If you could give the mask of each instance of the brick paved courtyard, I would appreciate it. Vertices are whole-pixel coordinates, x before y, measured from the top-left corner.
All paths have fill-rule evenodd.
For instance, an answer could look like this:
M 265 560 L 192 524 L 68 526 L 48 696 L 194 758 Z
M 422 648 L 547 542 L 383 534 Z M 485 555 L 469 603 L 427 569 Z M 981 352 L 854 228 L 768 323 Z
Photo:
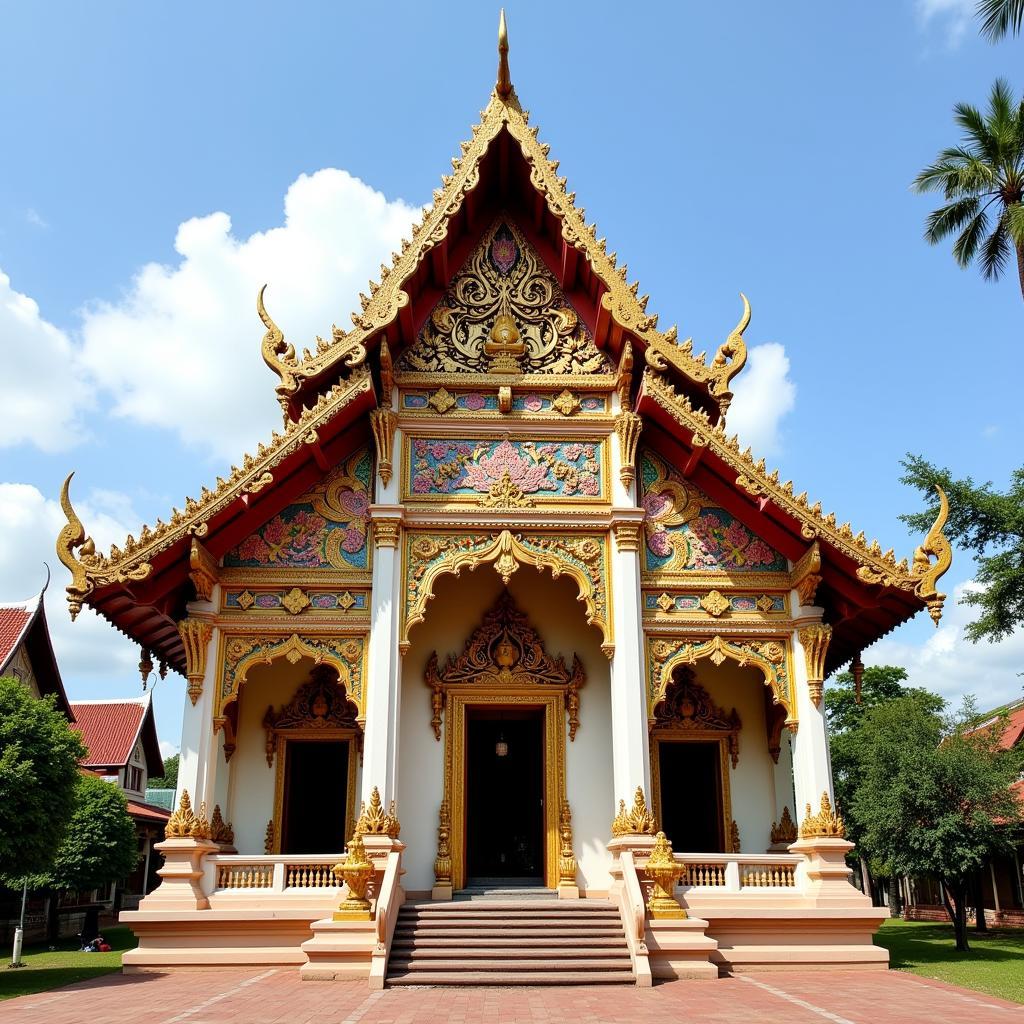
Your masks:
M 675 1024 L 688 1021 L 704 1024 L 889 1024 L 977 1024 L 981 1022 L 1024 1021 L 1024 1006 L 895 972 L 776 973 L 725 979 L 714 982 L 666 982 L 646 991 L 625 987 L 485 989 L 427 988 L 369 992 L 364 983 L 301 983 L 293 970 L 242 970 L 111 977 L 0 1003 L 0 1019 L 6 1024 L 75 1024 L 80 1022 L 168 1024 L 427 1024 L 509 1024 L 531 1022 Z

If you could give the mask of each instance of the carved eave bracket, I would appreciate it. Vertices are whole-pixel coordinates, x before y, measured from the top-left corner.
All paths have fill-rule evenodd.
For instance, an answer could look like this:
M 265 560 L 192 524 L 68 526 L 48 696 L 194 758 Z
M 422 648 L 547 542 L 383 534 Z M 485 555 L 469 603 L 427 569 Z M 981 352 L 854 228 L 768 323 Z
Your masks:
M 151 574 L 152 566 L 148 563 L 142 563 L 128 570 L 123 570 L 113 567 L 97 552 L 92 537 L 86 535 L 83 524 L 72 506 L 69 493 L 70 483 L 74 475 L 74 471 L 67 476 L 62 487 L 60 501 L 68 523 L 60 530 L 56 544 L 56 552 L 59 559 L 72 574 L 72 582 L 66 588 L 70 614 L 73 622 L 81 610 L 83 603 L 98 586 L 144 580 Z
M 440 667 L 436 652 L 432 652 L 425 671 L 424 681 L 431 690 L 432 726 L 436 741 L 442 738 L 442 717 L 446 692 L 452 686 L 480 687 L 493 686 L 509 692 L 522 687 L 550 686 L 563 692 L 570 741 L 574 741 L 579 726 L 580 690 L 586 680 L 582 662 L 574 654 L 571 668 L 567 668 L 562 658 L 549 656 L 539 635 L 506 590 L 470 637 L 462 654 Z
M 219 575 L 217 562 L 197 537 L 193 536 L 191 540 L 189 561 L 190 565 L 189 577 L 195 589 L 196 599 L 203 601 L 211 601 L 213 596 L 213 588 L 218 583 Z
M 801 606 L 813 606 L 816 597 L 817 590 L 822 578 L 820 574 L 822 563 L 819 542 L 814 541 L 793 567 L 791 575 L 791 587 L 797 591 L 799 601 Z

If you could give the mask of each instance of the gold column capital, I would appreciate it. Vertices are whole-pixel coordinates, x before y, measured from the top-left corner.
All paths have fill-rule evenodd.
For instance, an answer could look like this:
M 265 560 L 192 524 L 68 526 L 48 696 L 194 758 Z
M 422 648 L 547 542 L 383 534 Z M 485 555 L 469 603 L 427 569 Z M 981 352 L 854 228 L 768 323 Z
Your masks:
M 213 625 L 203 618 L 189 617 L 179 622 L 178 630 L 182 640 L 186 659 L 186 674 L 188 681 L 187 693 L 194 707 L 203 691 L 203 681 L 205 676 L 209 643 L 213 633 Z
M 398 547 L 403 520 L 403 506 L 387 505 L 370 505 L 370 514 L 373 531 L 375 547 Z
M 804 652 L 808 683 L 811 698 L 816 707 L 820 707 L 823 694 L 823 685 L 826 656 L 832 633 L 832 626 L 820 622 L 812 625 L 804 626 L 798 629 L 798 636 Z

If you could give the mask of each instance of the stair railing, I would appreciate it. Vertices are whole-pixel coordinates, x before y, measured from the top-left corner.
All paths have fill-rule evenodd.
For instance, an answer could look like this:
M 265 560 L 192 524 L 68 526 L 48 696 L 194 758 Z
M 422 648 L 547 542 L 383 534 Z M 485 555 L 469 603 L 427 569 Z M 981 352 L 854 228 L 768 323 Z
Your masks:
M 650 986 L 652 982 L 648 948 L 645 940 L 646 917 L 646 907 L 641 886 L 631 851 L 622 851 L 619 856 L 622 873 L 623 886 L 619 894 L 619 904 L 620 916 L 624 927 L 634 975 L 638 986 L 645 987 Z
M 401 862 L 401 851 L 394 849 L 389 852 L 381 884 L 377 896 L 375 916 L 375 946 L 372 954 L 369 981 L 370 988 L 376 990 L 383 989 L 387 970 L 388 959 L 400 908 L 405 898 L 405 891 L 400 882 L 402 873 Z

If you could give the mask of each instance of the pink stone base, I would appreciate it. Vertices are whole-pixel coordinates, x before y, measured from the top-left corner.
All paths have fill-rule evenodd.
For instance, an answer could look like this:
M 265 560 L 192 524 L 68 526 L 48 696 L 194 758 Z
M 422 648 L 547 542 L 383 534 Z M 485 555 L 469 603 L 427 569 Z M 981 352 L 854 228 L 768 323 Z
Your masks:
M 369 978 L 372 957 L 376 944 L 376 925 L 374 921 L 356 921 L 324 919 L 311 923 L 313 936 L 302 943 L 301 952 L 306 962 L 300 967 L 299 974 L 302 981 L 323 981 L 365 979 Z
M 706 934 L 708 922 L 695 916 L 684 919 L 648 920 L 645 939 L 648 951 L 651 974 L 656 978 L 669 979 L 716 980 L 719 976 L 719 969 L 711 960 L 717 948 L 717 941 Z

